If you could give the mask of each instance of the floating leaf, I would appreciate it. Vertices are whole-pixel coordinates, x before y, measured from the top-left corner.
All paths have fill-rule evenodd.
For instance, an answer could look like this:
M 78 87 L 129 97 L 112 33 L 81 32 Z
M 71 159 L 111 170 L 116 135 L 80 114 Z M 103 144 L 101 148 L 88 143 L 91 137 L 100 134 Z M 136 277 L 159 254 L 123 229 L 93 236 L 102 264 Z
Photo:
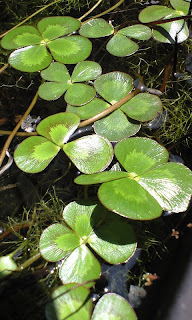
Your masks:
M 90 320 L 92 305 L 91 299 L 89 297 L 90 293 L 88 289 L 83 286 L 79 286 L 78 288 L 76 284 L 70 284 L 66 285 L 58 287 L 60 288 L 55 289 L 51 296 L 51 300 L 48 304 L 47 302 L 45 310 L 47 320 L 62 320 L 66 319 L 81 320 L 79 319 L 86 320 Z
M 79 62 L 75 67 L 72 74 L 71 78 L 73 82 L 80 82 L 92 80 L 96 78 L 101 75 L 102 71 L 101 67 L 98 63 L 91 61 L 81 61 L 83 62 Z
M 47 44 L 55 60 L 67 64 L 75 64 L 86 59 L 90 54 L 92 49 L 92 45 L 90 41 L 90 40 L 81 36 L 70 36 L 66 37 L 54 40 Z
M 98 78 L 95 80 L 94 85 L 97 92 L 106 100 L 112 104 L 116 103 L 118 101 L 128 94 L 132 89 L 133 87 L 132 80 L 131 76 L 125 73 L 115 71 L 117 72 L 113 72 L 102 75 Z
M 41 236 L 40 241 L 40 250 L 41 254 L 46 260 L 54 262 L 58 261 L 66 256 L 71 251 L 80 245 L 80 238 L 64 225 L 58 223 L 50 226 L 44 230 Z
M 17 166 L 22 170 L 29 173 L 36 173 L 44 170 L 57 154 L 59 152 L 60 148 L 56 145 L 50 141 L 42 137 L 36 136 L 38 137 L 30 137 L 23 141 L 18 147 L 14 153 L 14 159 Z
M 133 25 L 119 30 L 118 33 L 119 34 L 129 37 L 139 40 L 149 40 L 151 38 L 152 34 L 151 29 L 149 27 L 139 24 L 137 25 Z
M 104 172 L 86 175 L 81 175 L 74 179 L 75 183 L 83 185 L 88 185 L 111 181 L 123 178 L 129 176 L 128 172 L 122 171 L 106 171 Z
M 139 16 L 139 20 L 143 23 L 148 23 L 150 22 L 159 20 L 165 18 L 170 18 L 170 16 L 168 16 L 176 11 L 172 9 L 165 6 L 159 5 L 154 5 L 152 6 L 147 7 L 140 12 Z
M 189 10 L 190 4 L 189 2 L 181 0 L 170 0 L 170 5 L 171 3 L 172 7 L 178 11 L 182 11 L 183 13 L 183 15 L 187 15 Z
M 139 130 L 140 128 L 140 124 L 134 124 L 130 122 L 121 110 L 117 110 L 112 113 L 106 117 L 102 119 L 95 122 L 94 125 L 94 132 L 98 134 L 105 137 L 110 141 L 118 141 L 136 134 Z
M 88 248 L 84 245 L 81 245 L 81 246 L 75 249 L 63 262 L 63 263 L 60 268 L 59 272 L 59 276 L 62 282 L 66 284 L 69 283 L 83 283 L 88 281 L 93 280 L 93 281 L 99 278 L 99 275 L 101 271 L 101 267 L 98 261 Z M 92 281 L 89 285 L 87 286 L 92 285 Z
M 136 52 L 139 48 L 139 47 L 136 43 L 125 36 L 121 34 L 117 34 L 110 39 L 106 46 L 107 51 L 111 54 L 115 56 L 122 57 L 128 56 Z
M 95 97 L 96 92 L 94 88 L 86 84 L 78 83 L 73 83 L 68 89 L 65 95 L 65 100 L 68 104 L 75 105 L 83 105 L 87 103 Z
M 162 110 L 162 103 L 159 97 L 158 96 L 147 93 L 140 93 L 135 96 L 121 107 L 121 110 L 129 116 L 130 118 L 141 121 L 148 121 L 153 119 L 158 116 L 158 115 Z
M 50 100 L 55 100 L 61 97 L 65 92 L 68 89 L 69 85 L 65 83 L 51 82 L 47 82 L 40 85 L 38 93 L 39 93 L 40 98 L 44 99 L 45 100 L 52 101 Z
M 81 26 L 79 33 L 83 36 L 90 38 L 96 38 L 108 36 L 114 33 L 114 28 L 108 22 L 101 18 L 97 18 L 99 19 L 94 19 L 90 20 L 86 23 Z
M 137 317 L 134 311 L 130 305 L 125 299 L 118 295 L 114 293 L 108 293 L 101 297 L 96 306 L 93 313 L 91 320 L 104 320 L 102 319 L 109 320 L 137 320 Z
M 64 35 L 65 35 L 77 30 L 80 26 L 80 22 L 76 19 L 71 17 L 65 16 L 57 16 L 53 17 L 48 17 L 41 20 L 38 24 L 38 28 L 43 38 L 47 40 L 52 40 Z
M 6 49 L 14 49 L 27 46 L 32 45 L 38 44 L 43 40 L 38 31 L 35 27 L 31 26 L 21 26 L 7 33 L 3 38 L 1 42 L 1 46 Z
M 68 70 L 64 64 L 57 62 L 52 62 L 49 67 L 41 72 L 41 77 L 45 80 L 50 81 L 54 81 L 62 83 L 67 85 L 68 83 L 68 86 L 71 82 L 70 76 Z

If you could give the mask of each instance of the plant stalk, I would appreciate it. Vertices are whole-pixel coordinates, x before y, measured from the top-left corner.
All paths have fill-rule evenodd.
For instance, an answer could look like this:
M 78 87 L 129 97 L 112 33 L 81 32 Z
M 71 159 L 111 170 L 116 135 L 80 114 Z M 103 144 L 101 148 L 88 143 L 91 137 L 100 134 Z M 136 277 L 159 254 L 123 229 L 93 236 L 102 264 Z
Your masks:
M 96 1 L 98 2 L 88 11 L 82 16 L 77 20 L 81 21 L 83 19 L 93 11 L 102 1 L 103 0 L 98 0 L 100 1 Z
M 22 270 L 27 268 L 28 267 L 33 263 L 38 260 L 41 256 L 40 252 L 37 253 L 22 264 L 18 267 L 16 271 L 22 271 Z

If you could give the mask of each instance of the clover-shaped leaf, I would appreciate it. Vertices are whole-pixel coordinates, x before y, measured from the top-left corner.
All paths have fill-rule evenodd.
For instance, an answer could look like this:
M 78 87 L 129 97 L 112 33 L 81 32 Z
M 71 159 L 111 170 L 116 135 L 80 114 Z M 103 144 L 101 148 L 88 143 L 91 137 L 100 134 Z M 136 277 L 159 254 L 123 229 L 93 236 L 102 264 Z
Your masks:
M 108 140 L 97 135 L 93 135 L 81 138 L 67 144 L 69 138 L 78 127 L 80 120 L 77 115 L 69 113 L 58 113 L 58 114 L 45 118 L 37 127 L 37 132 L 42 136 L 29 137 L 20 144 L 14 154 L 14 158 L 17 165 L 23 171 L 30 173 L 36 173 L 44 170 L 61 149 L 66 153 L 71 160 L 77 167 L 81 171 L 85 173 L 91 173 L 104 170 L 111 162 L 113 155 L 113 150 L 111 145 Z
M 163 147 L 153 140 L 145 138 L 130 138 L 119 142 L 115 147 L 115 155 L 122 166 L 127 171 L 113 172 L 104 172 L 99 174 L 89 175 L 83 175 L 76 178 L 75 182 L 79 184 L 87 184 L 104 183 L 99 187 L 98 196 L 102 204 L 110 210 L 128 218 L 142 220 L 147 220 L 156 218 L 160 216 L 163 210 L 171 210 L 175 212 L 181 212 L 187 209 L 190 199 L 192 191 L 192 172 L 186 167 L 177 163 L 166 163 L 168 160 L 168 152 Z
M 71 78 L 66 66 L 58 62 L 54 62 L 46 69 L 41 72 L 42 78 L 49 81 L 42 84 L 39 88 L 39 96 L 46 100 L 54 100 L 59 98 L 65 92 L 65 100 L 68 104 L 75 105 L 82 105 L 87 103 L 93 99 L 95 95 L 95 90 L 92 86 L 82 83 L 76 83 L 95 79 L 102 71 L 100 65 L 94 62 L 88 61 L 83 61 L 76 65 L 73 72 Z
M 90 320 L 91 313 L 92 307 L 92 302 L 89 297 L 90 293 L 89 289 L 88 289 L 83 286 L 78 286 L 78 288 L 76 284 L 69 284 L 58 287 L 54 290 L 51 296 L 51 301 L 46 304 L 45 312 L 47 320 L 62 320 L 66 319 L 81 320 L 79 319 L 86 320 Z
M 47 67 L 52 62 L 52 57 L 59 62 L 71 64 L 77 63 L 84 60 L 90 55 L 92 48 L 91 42 L 87 39 L 81 36 L 65 36 L 78 29 L 81 23 L 77 19 L 70 17 L 49 17 L 43 19 L 38 23 L 37 28 L 30 26 L 21 26 L 9 32 L 3 38 L 1 42 L 1 46 L 6 49 L 17 49 L 12 52 L 9 58 L 9 64 L 16 69 L 28 72 L 33 72 L 41 70 Z

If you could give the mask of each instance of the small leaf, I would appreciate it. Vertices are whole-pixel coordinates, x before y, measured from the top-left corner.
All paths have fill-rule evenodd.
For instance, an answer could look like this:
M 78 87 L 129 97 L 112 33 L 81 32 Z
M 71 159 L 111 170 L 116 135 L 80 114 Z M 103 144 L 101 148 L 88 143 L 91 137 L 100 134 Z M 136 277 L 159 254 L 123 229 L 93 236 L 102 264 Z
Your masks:
M 90 41 L 90 40 L 81 36 L 69 36 L 67 37 L 66 37 L 54 40 L 49 43 L 48 46 L 55 60 L 66 64 L 75 64 L 88 58 L 90 54 L 92 49 L 92 45 Z
M 86 84 L 78 83 L 73 83 L 68 89 L 65 95 L 65 101 L 69 104 L 78 106 L 79 105 L 83 105 L 87 103 L 95 97 L 96 92 L 94 88 Z
M 134 176 L 135 174 L 135 177 L 144 173 L 168 161 L 168 154 L 167 150 L 154 140 L 146 138 L 141 138 L 135 137 L 137 138 L 130 138 L 119 142 L 115 147 L 115 154 L 118 160 L 124 168 Z
M 140 124 L 135 124 L 131 123 L 123 113 L 121 110 L 117 110 L 112 113 L 106 117 L 102 119 L 95 122 L 94 125 L 94 132 L 98 134 L 105 137 L 110 141 L 118 141 L 136 134 L 139 130 L 140 128 Z
M 140 12 L 139 16 L 139 20 L 143 23 L 148 23 L 154 21 L 160 20 L 161 19 L 170 17 L 169 15 L 175 12 L 176 11 L 172 9 L 165 6 L 159 5 L 155 5 L 147 7 Z
M 86 136 L 71 142 L 67 143 L 63 148 L 64 151 L 70 159 L 81 172 L 89 174 L 104 170 L 107 166 L 111 163 L 113 155 L 113 150 L 111 145 L 108 140 L 104 138 L 97 135 L 89 135 L 91 136 Z
M 66 256 L 72 250 L 79 246 L 80 242 L 80 240 L 77 235 L 74 234 L 70 229 L 63 225 L 58 223 L 57 223 L 50 226 L 44 230 L 41 236 L 39 245 L 40 247 L 40 251 L 42 255 L 46 260 L 54 262 L 58 261 Z
M 74 179 L 75 183 L 84 185 L 97 184 L 99 183 L 111 181 L 119 179 L 126 177 L 130 176 L 129 175 L 127 172 L 123 171 L 104 171 L 106 172 L 102 172 L 93 174 L 85 175 L 81 175 Z
M 148 121 L 153 119 L 158 116 L 158 115 L 162 110 L 162 103 L 159 97 L 158 96 L 147 93 L 139 93 L 121 107 L 121 110 L 125 113 L 131 118 L 140 121 Z
M 136 43 L 125 36 L 121 34 L 117 34 L 110 39 L 106 46 L 106 50 L 111 54 L 115 56 L 122 57 L 128 56 L 136 52 L 139 48 L 139 47 Z
M 96 38 L 108 36 L 114 33 L 114 29 L 108 22 L 101 18 L 97 18 L 99 19 L 94 19 L 90 20 L 86 23 L 81 26 L 79 33 L 83 36 L 90 38 Z
M 102 319 L 109 320 L 137 320 L 137 317 L 134 311 L 130 305 L 125 299 L 118 295 L 113 293 L 109 293 L 104 295 L 99 299 L 99 300 L 94 310 L 91 320 L 104 320 Z
M 76 19 L 71 17 L 65 16 L 56 16 L 54 17 L 50 17 L 42 19 L 38 24 L 38 28 L 42 36 L 46 41 L 48 40 L 52 40 L 77 30 L 80 26 L 80 22 Z
M 67 284 L 68 283 L 81 283 L 92 280 L 98 279 L 101 269 L 101 267 L 98 261 L 88 248 L 85 245 L 81 245 L 81 246 L 75 249 L 63 262 L 63 263 L 60 268 L 59 272 L 59 276 L 62 282 L 63 283 Z M 91 283 L 86 285 L 89 286 L 93 284 Z
M 66 84 L 55 82 L 47 82 L 40 85 L 38 93 L 39 93 L 40 98 L 41 98 L 48 101 L 55 100 L 61 97 L 65 92 L 69 86 L 70 85 Z
M 10 274 L 17 269 L 17 265 L 13 260 L 11 256 L 12 255 L 8 255 L 4 256 L 1 256 L 0 259 L 0 279 L 4 278 L 5 277 Z
M 14 159 L 16 164 L 19 168 L 25 172 L 31 173 L 35 173 L 43 171 L 53 159 L 57 154 L 59 152 L 60 148 L 51 142 L 46 139 L 42 137 L 36 136 L 38 137 L 30 137 L 26 139 L 19 145 L 14 154 Z
M 149 40 L 151 38 L 152 34 L 151 29 L 149 27 L 139 24 L 137 25 L 133 25 L 119 30 L 118 33 L 119 34 L 139 40 Z
M 9 32 L 3 38 L 1 42 L 1 46 L 6 49 L 16 49 L 22 47 L 29 46 L 33 45 L 38 44 L 42 41 L 42 37 L 40 35 L 38 31 L 35 27 L 29 26 L 21 26 Z
M 61 286 L 54 290 L 51 296 L 51 300 L 48 304 L 47 302 L 45 310 L 47 320 L 62 320 L 66 319 L 81 320 L 79 319 L 86 320 L 90 320 L 92 305 L 91 299 L 89 297 L 90 293 L 88 289 L 83 286 L 77 287 L 76 288 L 76 284 L 65 285 Z
M 70 77 L 68 70 L 64 64 L 57 62 L 52 62 L 49 67 L 41 72 L 41 77 L 46 80 L 49 81 L 54 81 L 63 83 L 68 84 L 66 83 L 70 84 L 71 80 Z
M 160 166 L 153 170 L 145 173 L 142 175 L 138 183 L 149 192 L 158 202 L 164 210 L 176 212 L 182 212 L 186 210 L 189 204 L 192 192 L 192 172 L 188 168 L 181 164 L 177 163 L 170 162 Z
M 96 78 L 101 75 L 102 71 L 101 67 L 98 63 L 91 61 L 81 61 L 83 62 L 79 62 L 75 67 L 73 71 L 72 76 L 71 78 L 73 82 L 80 82 L 92 80 Z
M 69 138 L 77 128 L 79 124 L 80 120 L 78 116 L 74 114 L 70 113 L 58 113 L 56 114 L 48 117 L 41 121 L 37 127 L 37 132 L 41 135 L 52 141 L 57 144 L 57 145 L 62 146 L 67 142 Z
M 95 80 L 94 85 L 97 92 L 106 100 L 112 104 L 116 103 L 118 101 L 127 95 L 133 89 L 132 78 L 131 76 L 125 73 L 114 71 L 116 72 L 111 72 L 100 76 L 100 77 Z
M 79 119 L 84 120 L 92 117 L 96 115 L 111 106 L 106 102 L 100 99 L 96 98 L 95 98 L 88 103 L 82 106 L 74 106 L 68 105 L 66 110 L 67 112 L 71 112 L 76 114 L 81 118 Z
M 9 63 L 12 67 L 21 71 L 28 72 L 34 72 L 39 71 L 45 68 L 51 63 L 52 59 L 51 55 L 48 52 L 45 46 L 43 45 L 33 45 L 35 46 L 30 46 L 13 51 L 9 57 Z

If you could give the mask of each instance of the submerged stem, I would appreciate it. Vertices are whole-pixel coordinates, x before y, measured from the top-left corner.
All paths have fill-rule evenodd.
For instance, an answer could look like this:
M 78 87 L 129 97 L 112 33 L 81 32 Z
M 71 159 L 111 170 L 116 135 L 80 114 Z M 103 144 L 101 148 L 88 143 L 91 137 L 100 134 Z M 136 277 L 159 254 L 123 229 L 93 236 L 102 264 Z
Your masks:
M 103 0 L 98 0 L 96 4 L 88 11 L 82 16 L 77 20 L 81 21 L 83 19 L 93 11 L 102 1 Z
M 16 271 L 22 271 L 22 270 L 27 268 L 28 267 L 33 263 L 38 260 L 41 256 L 41 253 L 39 252 L 37 253 L 30 258 L 22 264 L 20 265 Z

